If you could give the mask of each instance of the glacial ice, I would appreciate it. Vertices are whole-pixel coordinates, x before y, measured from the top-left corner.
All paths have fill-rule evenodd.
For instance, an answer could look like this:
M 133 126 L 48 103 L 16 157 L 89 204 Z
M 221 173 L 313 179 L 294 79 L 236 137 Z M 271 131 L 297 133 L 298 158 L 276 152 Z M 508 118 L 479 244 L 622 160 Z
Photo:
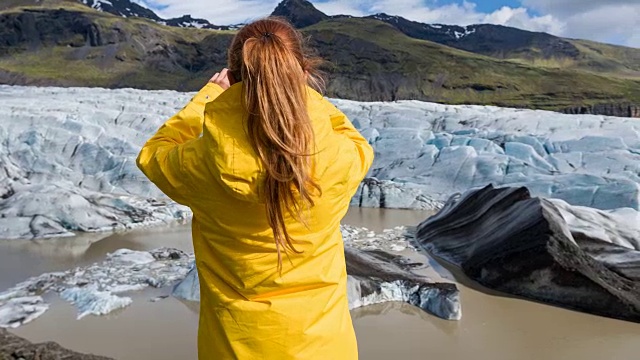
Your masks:
M 365 103 L 343 100 L 330 100 L 343 110 L 375 147 L 376 158 L 371 170 L 352 202 L 354 206 L 399 208 L 436 209 L 452 194 L 492 183 L 496 185 L 526 186 L 537 196 L 564 200 L 571 204 L 602 209 L 629 207 L 637 210 L 640 205 L 640 138 L 638 120 L 590 115 L 566 115 L 550 112 L 479 106 L 457 106 L 411 101 Z M 187 103 L 194 94 L 170 91 L 114 90 L 95 88 L 49 88 L 0 86 L 0 238 L 7 239 L 60 236 L 72 236 L 74 232 L 124 229 L 190 218 L 189 209 L 171 202 L 136 169 L 134 160 L 141 146 L 160 125 Z
M 60 297 L 78 308 L 79 311 L 78 320 L 88 315 L 105 315 L 115 310 L 129 306 L 134 301 L 128 297 L 120 297 L 110 292 L 97 290 L 97 286 L 90 286 L 81 288 L 76 287 L 66 289 L 60 293 Z
M 67 89 L 0 86 L 0 235 L 0 239 L 7 239 L 60 236 L 71 236 L 78 231 L 89 232 L 105 230 L 120 230 L 190 218 L 190 209 L 168 201 L 159 190 L 148 182 L 135 165 L 135 157 L 148 135 L 154 132 L 162 121 L 175 113 L 189 98 L 188 94 L 163 95 L 130 90 L 112 92 L 104 89 Z
M 603 209 L 630 207 L 637 210 L 640 202 L 640 137 L 638 130 L 640 123 L 635 119 L 588 115 L 567 115 L 551 112 L 500 108 L 488 106 L 454 106 L 412 101 L 362 103 L 344 100 L 332 100 L 362 131 L 376 149 L 376 158 L 369 177 L 399 183 L 413 191 L 412 198 L 421 197 L 430 201 L 443 201 L 452 194 L 483 186 L 491 183 L 495 185 L 527 186 L 535 196 L 562 199 L 572 204 Z M 398 195 L 386 190 L 387 182 L 374 183 L 364 186 L 352 204 L 384 204 L 394 208 Z M 400 208 L 413 203 L 422 208 L 428 206 L 418 201 L 402 199 Z
M 629 208 L 623 208 L 611 210 L 600 210 L 586 207 L 576 206 L 572 206 L 564 201 L 556 199 L 551 199 L 550 201 L 560 212 L 563 218 L 567 223 L 572 233 L 581 233 L 589 237 L 620 246 L 633 250 L 640 251 L 640 212 L 634 210 Z
M 131 304 L 133 299 L 120 294 L 142 290 L 149 287 L 163 288 L 185 278 L 193 261 L 193 256 L 176 249 L 162 248 L 147 252 L 122 249 L 107 255 L 105 261 L 88 266 L 76 268 L 63 272 L 47 273 L 28 279 L 5 291 L 0 293 L 0 327 L 17 327 L 35 319 L 44 313 L 49 307 L 40 296 L 51 292 L 59 294 L 61 298 L 77 307 L 79 319 L 88 315 L 105 315 Z
M 46 312 L 49 307 L 40 296 L 30 296 L 26 297 L 12 298 L 3 304 L 0 300 L 0 328 L 17 328 L 34 320 Z

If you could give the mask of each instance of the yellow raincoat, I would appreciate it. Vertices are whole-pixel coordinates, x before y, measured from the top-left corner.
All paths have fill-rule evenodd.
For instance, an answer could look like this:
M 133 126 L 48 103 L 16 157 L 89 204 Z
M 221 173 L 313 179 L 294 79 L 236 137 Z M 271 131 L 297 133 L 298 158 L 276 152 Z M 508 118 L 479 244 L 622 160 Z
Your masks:
M 241 101 L 242 85 L 236 84 L 225 91 L 217 85 L 210 83 L 203 88 L 184 109 L 164 124 L 144 146 L 137 159 L 138 166 L 162 191 L 176 202 L 189 206 L 194 214 L 192 228 L 197 267 L 201 286 L 201 306 L 198 342 L 199 360 L 241 359 L 246 360 L 271 359 L 278 360 L 295 359 L 352 360 L 358 357 L 356 339 L 348 308 L 344 251 L 339 225 L 359 184 L 367 172 L 373 159 L 373 149 L 340 111 L 318 93 L 309 88 L 307 106 L 314 128 L 317 152 L 313 174 L 323 192 L 307 215 L 308 228 L 289 216 L 286 220 L 287 229 L 303 254 L 290 254 L 290 260 L 284 255 L 282 277 L 278 274 L 275 242 L 265 214 L 265 208 L 258 195 L 265 174 L 264 169 L 248 140 Z

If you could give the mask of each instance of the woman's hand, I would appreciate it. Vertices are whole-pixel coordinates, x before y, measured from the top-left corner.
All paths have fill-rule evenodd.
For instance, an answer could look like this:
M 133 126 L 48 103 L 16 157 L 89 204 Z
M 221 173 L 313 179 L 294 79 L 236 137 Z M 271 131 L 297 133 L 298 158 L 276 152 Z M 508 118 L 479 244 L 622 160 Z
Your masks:
M 225 90 L 229 88 L 234 82 L 231 74 L 226 67 L 220 72 L 215 74 L 208 82 L 216 84 L 220 86 Z

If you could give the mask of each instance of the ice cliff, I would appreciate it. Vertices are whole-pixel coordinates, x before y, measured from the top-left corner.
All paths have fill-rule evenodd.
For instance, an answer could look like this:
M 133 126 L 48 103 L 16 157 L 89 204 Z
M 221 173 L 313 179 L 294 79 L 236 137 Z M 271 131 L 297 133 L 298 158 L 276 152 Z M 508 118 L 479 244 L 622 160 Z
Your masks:
M 639 207 L 640 139 L 637 120 L 589 115 L 566 115 L 550 112 L 475 106 L 451 106 L 413 101 L 390 103 L 363 103 L 341 100 L 331 100 L 345 112 L 376 148 L 376 160 L 368 177 L 353 200 L 355 206 L 401 208 L 438 208 L 449 195 L 488 184 L 526 186 L 537 196 L 561 199 L 571 204 L 604 209 Z M 5 239 L 72 235 L 73 231 L 93 231 L 128 228 L 189 218 L 189 210 L 168 201 L 136 168 L 134 160 L 142 144 L 167 119 L 188 102 L 192 94 L 169 91 L 147 91 L 127 89 L 48 88 L 0 86 L 0 238 Z

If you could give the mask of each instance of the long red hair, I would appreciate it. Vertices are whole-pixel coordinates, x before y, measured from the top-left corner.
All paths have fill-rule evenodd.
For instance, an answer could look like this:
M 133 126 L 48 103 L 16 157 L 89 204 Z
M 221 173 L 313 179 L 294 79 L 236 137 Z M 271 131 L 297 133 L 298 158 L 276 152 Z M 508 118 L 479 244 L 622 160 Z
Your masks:
M 278 255 L 278 270 L 282 269 L 282 250 L 300 253 L 295 247 L 285 225 L 285 211 L 289 211 L 296 220 L 303 221 L 302 210 L 314 205 L 312 193 L 322 191 L 312 177 L 312 154 L 314 150 L 314 133 L 306 105 L 308 85 L 319 89 L 323 83 L 317 69 L 322 61 L 308 54 L 301 33 L 283 19 L 272 17 L 256 21 L 242 28 L 234 38 L 228 53 L 229 69 L 235 80 L 242 81 L 244 105 L 248 115 L 247 123 L 249 139 L 266 170 L 266 177 L 262 193 L 269 224 L 273 231 Z

